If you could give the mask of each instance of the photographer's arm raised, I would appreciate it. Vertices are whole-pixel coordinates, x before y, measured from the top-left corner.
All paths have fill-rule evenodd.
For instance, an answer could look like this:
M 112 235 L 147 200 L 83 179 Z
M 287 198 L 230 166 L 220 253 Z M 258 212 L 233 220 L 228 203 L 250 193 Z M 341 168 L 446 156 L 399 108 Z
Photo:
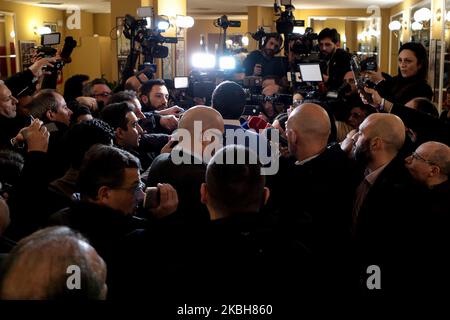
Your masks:
M 41 76 L 44 72 L 43 68 L 47 66 L 53 67 L 53 63 L 55 63 L 57 59 L 56 57 L 47 58 L 37 57 L 34 63 L 28 68 L 33 74 L 37 78 Z

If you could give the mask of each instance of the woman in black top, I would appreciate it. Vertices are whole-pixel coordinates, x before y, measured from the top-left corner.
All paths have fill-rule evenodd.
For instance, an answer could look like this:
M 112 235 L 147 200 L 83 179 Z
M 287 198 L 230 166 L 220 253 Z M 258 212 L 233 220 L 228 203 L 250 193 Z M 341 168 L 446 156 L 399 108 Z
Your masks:
M 423 45 L 419 43 L 410 42 L 402 45 L 399 50 L 398 63 L 398 75 L 390 79 L 386 79 L 382 76 L 381 71 L 373 72 L 368 72 L 372 82 L 376 83 L 376 89 L 381 96 L 386 100 L 393 103 L 405 104 L 412 99 L 418 97 L 424 97 L 431 100 L 433 93 L 432 88 L 427 84 L 428 60 L 426 50 Z

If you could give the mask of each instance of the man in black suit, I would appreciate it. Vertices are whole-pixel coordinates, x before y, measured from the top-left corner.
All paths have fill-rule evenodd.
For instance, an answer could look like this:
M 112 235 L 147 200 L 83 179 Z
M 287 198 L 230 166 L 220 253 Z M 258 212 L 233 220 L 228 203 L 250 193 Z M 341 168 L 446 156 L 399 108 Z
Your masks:
M 297 244 L 284 234 L 274 232 L 274 225 L 268 224 L 261 209 L 269 197 L 270 191 L 265 185 L 265 176 L 261 174 L 261 164 L 251 161 L 257 157 L 249 150 L 239 145 L 228 145 L 217 152 L 208 164 L 205 181 L 201 187 L 201 200 L 207 206 L 211 222 L 208 226 L 206 234 L 199 245 L 201 253 L 199 270 L 202 275 L 199 285 L 205 286 L 205 291 L 213 290 L 215 298 L 222 297 L 220 293 L 227 293 L 233 290 L 234 297 L 258 297 L 271 298 L 283 296 L 287 298 L 294 289 L 297 297 L 300 293 L 308 291 L 305 280 L 310 278 L 308 253 L 304 246 Z M 291 290 L 286 289 L 291 286 Z
M 275 194 L 276 200 L 280 205 L 280 219 L 282 224 L 294 237 L 310 247 L 314 255 L 320 283 L 330 289 L 349 284 L 348 278 L 345 274 L 349 251 L 352 195 L 356 183 L 355 172 L 351 162 L 337 144 L 327 145 L 331 129 L 331 124 L 327 112 L 317 104 L 308 103 L 300 106 L 291 113 L 286 125 L 286 132 L 290 154 L 295 157 L 296 162 L 288 168 L 280 168 L 281 184 Z M 330 273 L 325 270 L 331 267 L 339 273 L 339 279 L 325 277 Z M 336 286 L 336 280 L 343 281 Z
M 219 112 L 209 107 L 203 106 L 196 106 L 186 111 L 181 119 L 179 123 L 179 130 L 175 139 L 181 140 L 177 146 L 169 153 L 163 153 L 156 158 L 149 169 L 147 185 L 152 187 L 158 183 L 169 183 L 177 190 L 179 197 L 179 207 L 176 215 L 172 215 L 173 218 L 178 217 L 183 222 L 205 221 L 209 220 L 205 206 L 200 203 L 200 187 L 203 182 L 207 163 L 209 158 L 204 159 L 206 148 L 212 147 L 211 142 L 216 143 L 222 143 L 222 135 L 224 131 L 224 126 L 223 119 Z M 211 141 L 207 140 L 212 138 L 205 135 L 208 132 L 219 134 Z
M 432 141 L 421 144 L 411 155 L 405 159 L 405 164 L 415 181 L 424 187 L 421 194 L 421 229 L 422 238 L 424 242 L 420 249 L 424 249 L 422 253 L 424 255 L 422 261 L 422 274 L 426 274 L 427 278 L 425 284 L 432 288 L 434 292 L 441 292 L 447 288 L 450 283 L 450 278 L 448 271 L 450 267 L 446 255 L 449 250 L 450 239 L 448 231 L 450 227 L 450 181 L 448 178 L 450 171 L 450 149 L 447 145 L 437 142 Z
M 414 242 L 417 219 L 414 201 L 416 197 L 412 184 L 412 179 L 405 167 L 402 158 L 399 154 L 405 140 L 405 126 L 400 118 L 392 114 L 375 113 L 367 117 L 359 127 L 359 130 L 354 137 L 353 158 L 365 166 L 365 176 L 356 191 L 353 212 L 353 230 L 361 282 L 363 291 L 369 287 L 366 282 L 370 275 L 368 269 L 371 265 L 379 268 L 382 281 L 381 289 L 389 291 L 403 288 L 408 284 L 407 271 L 412 270 L 411 257 L 411 250 L 414 246 Z
M 327 62 L 323 71 L 324 75 L 324 79 L 329 90 L 336 90 L 342 85 L 345 74 L 350 70 L 350 54 L 338 47 L 340 43 L 340 36 L 336 29 L 325 28 L 319 33 L 318 37 L 320 52 L 320 58 Z
M 70 118 L 73 112 L 69 109 L 63 96 L 54 90 L 52 89 L 45 89 L 38 92 L 33 98 L 32 102 L 26 107 L 34 118 L 38 118 L 44 122 L 44 125 L 50 133 L 50 137 L 48 149 L 48 153 L 51 164 L 51 171 L 48 176 L 53 180 L 62 177 L 70 166 L 70 160 L 67 156 L 69 146 L 65 142 L 65 136 L 69 130 L 70 122 Z

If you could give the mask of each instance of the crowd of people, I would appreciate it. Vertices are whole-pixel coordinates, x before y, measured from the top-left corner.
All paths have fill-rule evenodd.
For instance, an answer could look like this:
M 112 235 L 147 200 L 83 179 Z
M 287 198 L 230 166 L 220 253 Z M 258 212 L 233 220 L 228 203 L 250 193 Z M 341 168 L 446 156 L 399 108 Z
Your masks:
M 356 296 L 404 293 L 411 294 L 436 293 L 446 289 L 450 282 L 448 270 L 450 195 L 450 131 L 448 110 L 440 116 L 431 100 L 433 93 L 426 80 L 428 58 L 422 44 L 404 43 L 399 50 L 399 73 L 392 77 L 378 70 L 365 72 L 371 83 L 361 92 L 356 86 L 347 53 L 340 48 L 335 30 L 325 29 L 319 35 L 319 44 L 327 65 L 323 78 L 328 91 L 348 85 L 341 103 L 332 105 L 306 99 L 303 92 L 294 92 L 291 106 L 281 107 L 269 99 L 262 102 L 260 115 L 243 116 L 247 95 L 241 85 L 229 80 L 218 84 L 211 96 L 211 106 L 198 105 L 185 109 L 171 103 L 170 87 L 164 81 L 139 72 L 125 81 L 124 86 L 113 91 L 103 79 L 90 80 L 87 75 L 77 75 L 66 80 L 63 94 L 51 89 L 39 89 L 35 80 L 44 74 L 44 66 L 54 63 L 55 58 L 40 58 L 29 68 L 0 83 L 0 299 L 147 299 L 150 290 L 170 299 L 198 296 L 206 299 L 226 294 L 236 298 L 261 297 L 268 299 L 283 296 L 293 299 L 304 294 L 349 293 Z M 281 46 L 281 37 L 267 37 L 262 50 L 251 54 L 244 64 L 247 76 L 263 76 L 262 92 L 265 97 L 284 92 L 284 71 L 273 58 Z M 80 286 L 68 284 L 73 272 L 80 269 Z M 267 176 L 260 173 L 267 167 L 277 168 Z M 371 279 L 374 265 L 381 274 Z

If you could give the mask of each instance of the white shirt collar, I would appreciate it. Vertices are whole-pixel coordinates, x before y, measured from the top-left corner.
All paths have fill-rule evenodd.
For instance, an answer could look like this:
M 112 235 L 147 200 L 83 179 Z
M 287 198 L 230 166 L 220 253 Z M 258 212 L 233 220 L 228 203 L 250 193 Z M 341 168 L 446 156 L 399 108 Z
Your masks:
M 296 160 L 295 165 L 303 165 L 308 162 L 312 160 L 320 155 L 320 153 L 315 155 L 314 155 L 301 161 L 297 161 Z

